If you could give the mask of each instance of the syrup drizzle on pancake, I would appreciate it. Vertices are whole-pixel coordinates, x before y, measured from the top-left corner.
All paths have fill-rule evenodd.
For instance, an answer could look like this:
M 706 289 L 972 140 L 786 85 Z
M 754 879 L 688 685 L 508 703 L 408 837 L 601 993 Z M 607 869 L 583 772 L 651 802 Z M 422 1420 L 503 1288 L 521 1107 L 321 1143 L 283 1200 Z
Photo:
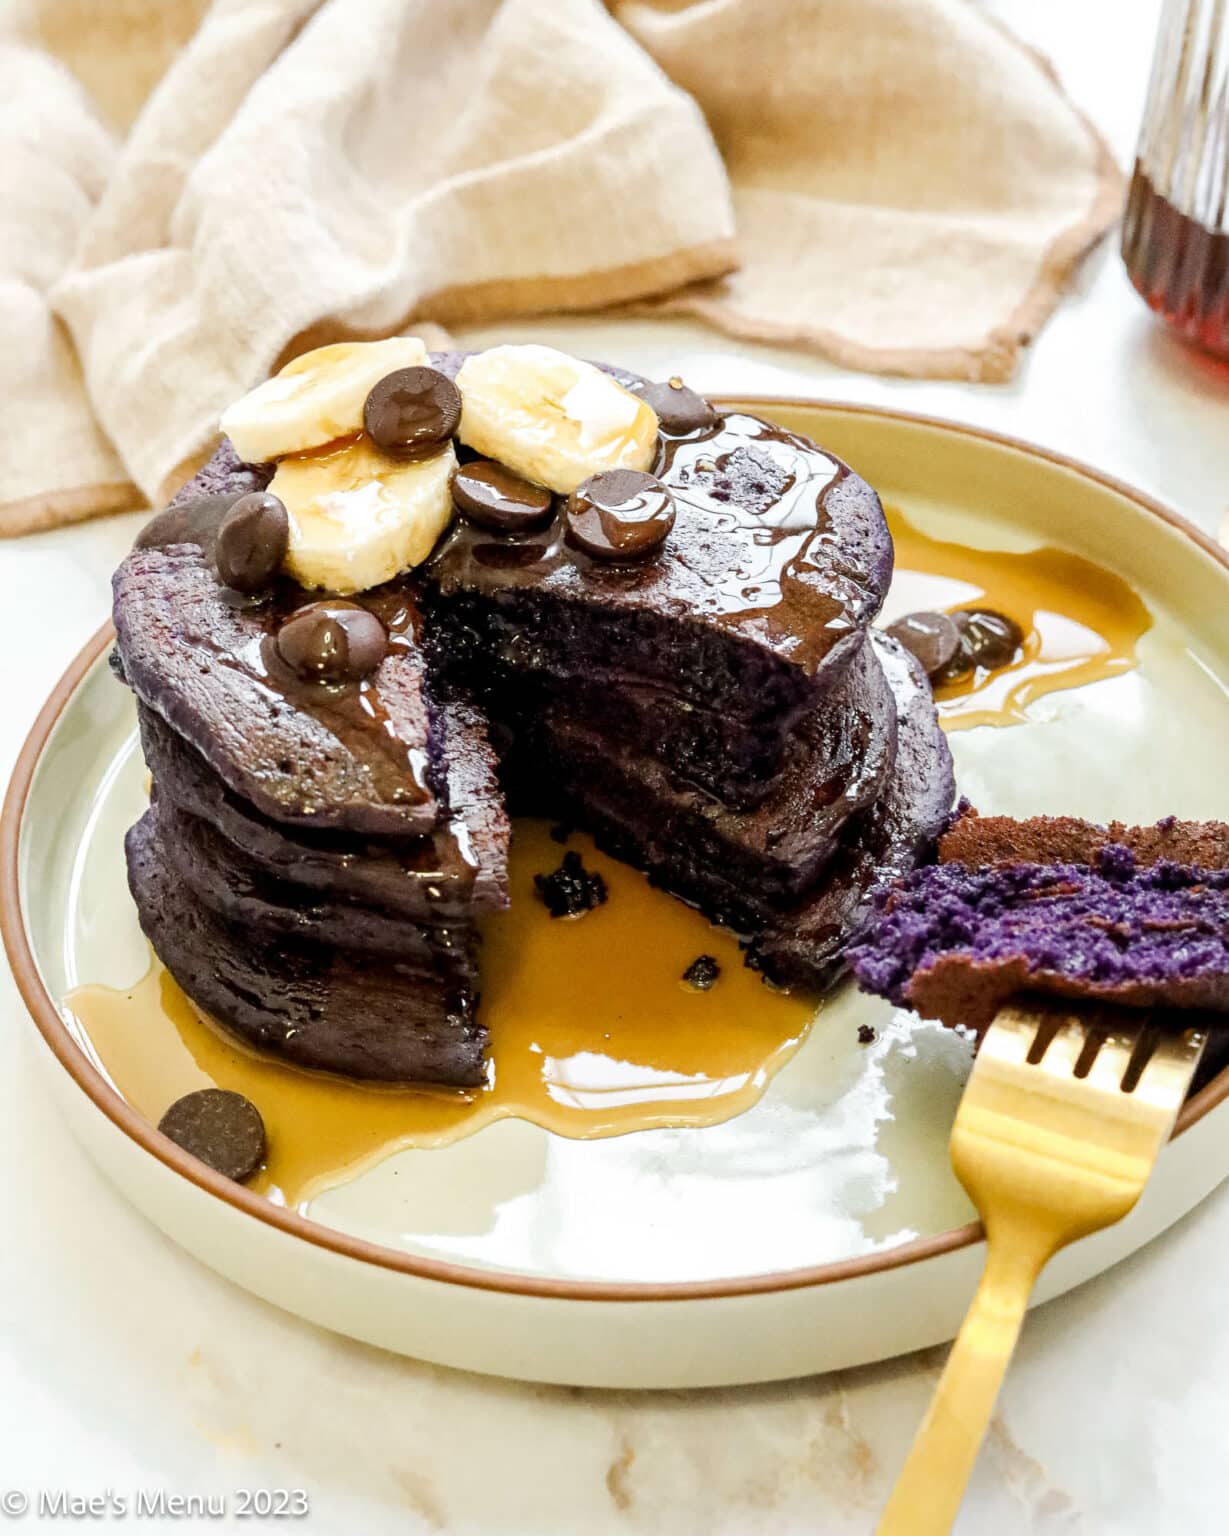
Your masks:
M 658 474 L 678 500 L 706 514 L 716 535 L 738 529 L 751 532 L 751 549 L 713 584 L 705 608 L 711 618 L 761 623 L 770 634 L 795 641 L 792 658 L 803 667 L 815 664 L 852 626 L 844 604 L 825 588 L 822 567 L 831 555 L 824 537 L 830 522 L 825 504 L 829 491 L 848 471 L 808 441 L 753 416 L 731 412 L 712 431 L 677 439 L 665 438 Z M 810 614 L 815 617 L 818 605 L 828 610 L 823 622 L 798 630 L 796 591 L 809 583 Z M 736 482 L 740 495 L 732 499 L 722 487 Z M 758 460 L 749 457 L 749 450 L 757 450 Z
M 520 822 L 514 834 L 510 872 L 511 910 L 487 919 L 482 973 L 482 1013 L 491 1031 L 490 1082 L 477 1092 L 388 1088 L 302 1071 L 245 1047 L 203 1019 L 159 963 L 130 992 L 86 985 L 67 1000 L 86 1042 L 123 1097 L 154 1123 L 181 1094 L 212 1084 L 244 1092 L 262 1110 L 270 1134 L 269 1159 L 253 1186 L 275 1201 L 305 1208 L 315 1196 L 402 1148 L 444 1146 L 502 1117 L 521 1116 L 567 1137 L 590 1138 L 655 1127 L 714 1124 L 749 1108 L 802 1042 L 815 1010 L 813 1001 L 772 991 L 743 966 L 736 941 L 622 865 L 595 852 L 581 835 L 570 842 L 609 883 L 610 902 L 577 921 L 553 921 L 532 894 L 532 875 L 557 866 L 563 851 L 542 823 Z M 1152 620 L 1130 585 L 1089 561 L 1051 548 L 1019 554 L 980 550 L 931 538 L 896 511 L 888 513 L 898 553 L 891 611 L 986 605 L 1010 614 L 1026 631 L 1022 657 L 1010 667 L 939 689 L 938 704 L 947 729 L 1017 723 L 1032 699 L 1120 674 L 1136 664 L 1135 645 Z M 701 953 L 716 957 L 722 975 L 707 993 L 686 988 L 681 974 Z
M 380 671 L 357 682 L 334 685 L 303 680 L 283 661 L 276 647 L 276 633 L 288 617 L 312 598 L 298 588 L 283 588 L 269 601 L 254 610 L 265 631 L 252 637 L 239 655 L 218 657 L 221 664 L 241 666 L 272 693 L 286 700 L 291 707 L 311 713 L 360 760 L 365 762 L 382 797 L 389 803 L 421 803 L 428 798 L 426 749 L 401 740 L 380 695 Z M 418 648 L 421 619 L 416 603 L 406 592 L 391 586 L 346 599 L 370 610 L 386 629 L 388 656 L 397 656 Z
M 424 805 L 431 797 L 426 746 L 402 740 L 381 696 L 381 674 L 388 672 L 387 660 L 369 677 L 353 683 L 330 685 L 302 680 L 281 658 L 274 643 L 277 632 L 293 612 L 312 600 L 312 595 L 292 583 L 280 580 L 270 593 L 247 595 L 220 586 L 222 600 L 251 620 L 251 632 L 236 650 L 214 651 L 215 666 L 232 668 L 252 679 L 272 701 L 275 712 L 284 705 L 316 717 L 369 772 L 378 794 L 390 805 Z M 224 496 L 212 496 L 195 503 L 172 505 L 151 520 L 137 538 L 136 548 L 167 548 L 184 542 L 197 544 L 212 568 L 217 534 L 228 501 Z M 418 649 L 422 620 L 415 596 L 396 583 L 348 599 L 372 611 L 386 630 L 388 660 Z
M 803 669 L 812 670 L 835 645 L 858 626 L 853 614 L 866 606 L 867 572 L 844 568 L 834 555 L 828 499 L 847 476 L 845 468 L 808 440 L 754 416 L 732 412 L 713 425 L 681 437 L 664 437 L 654 472 L 671 493 L 680 509 L 676 559 L 696 579 L 692 604 L 710 620 L 739 632 L 766 636 Z M 458 519 L 432 558 L 437 568 L 463 567 L 468 583 L 505 588 L 538 583 L 562 565 L 581 565 L 589 588 L 646 592 L 671 589 L 669 563 L 650 561 L 631 567 L 594 562 L 566 542 L 566 520 L 559 515 L 541 533 L 508 540 Z

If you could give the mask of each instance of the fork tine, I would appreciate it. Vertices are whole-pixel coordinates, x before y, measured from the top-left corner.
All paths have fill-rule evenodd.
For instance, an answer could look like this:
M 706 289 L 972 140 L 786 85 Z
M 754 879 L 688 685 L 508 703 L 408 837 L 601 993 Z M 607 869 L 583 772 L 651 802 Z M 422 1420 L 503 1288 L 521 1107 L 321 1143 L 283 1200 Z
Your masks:
M 1138 1038 L 1136 1034 L 1111 1028 L 1105 1035 L 1096 1059 L 1087 1075 L 1086 1081 L 1091 1088 L 1104 1092 L 1121 1091 L 1127 1073 L 1131 1066 Z
M 1074 1075 L 1079 1079 L 1088 1078 L 1096 1061 L 1109 1038 L 1107 1029 L 1092 1020 L 1085 1031 L 1085 1042 L 1074 1068 Z
M 1206 1030 L 1191 1028 L 1181 1033 L 1160 1033 L 1150 1058 L 1144 1066 L 1134 1090 L 1134 1095 L 1160 1110 L 1174 1104 L 1176 1110 L 1185 1095 L 1191 1074 L 1206 1043 Z
M 1065 1014 L 1038 1064 L 1043 1071 L 1056 1076 L 1073 1077 L 1076 1065 L 1085 1049 L 1088 1033 L 1087 1021 L 1075 1014 Z
M 991 1027 L 983 1035 L 978 1047 L 978 1060 L 984 1055 L 1004 1063 L 1022 1065 L 1028 1059 L 1035 1039 L 1039 1033 L 1037 1012 L 1008 1003 L 999 1011 Z
M 1039 1003 L 1037 1007 L 1036 1030 L 1027 1058 L 1030 1065 L 1036 1065 L 1041 1061 L 1061 1024 L 1063 1015 L 1053 1004 L 1045 1005 Z
M 1122 1083 L 1123 1091 L 1129 1093 L 1134 1092 L 1140 1077 L 1161 1038 L 1161 1031 L 1158 1024 L 1149 1016 L 1137 1032 L 1130 1063 Z

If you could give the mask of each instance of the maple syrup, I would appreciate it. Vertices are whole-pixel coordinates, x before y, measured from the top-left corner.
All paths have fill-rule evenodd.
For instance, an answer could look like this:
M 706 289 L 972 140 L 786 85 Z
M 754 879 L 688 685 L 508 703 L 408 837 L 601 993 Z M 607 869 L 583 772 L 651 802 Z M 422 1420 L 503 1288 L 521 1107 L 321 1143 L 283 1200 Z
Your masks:
M 1019 625 L 1024 637 L 1016 660 L 991 672 L 981 668 L 954 682 L 938 686 L 934 695 L 942 724 L 949 732 L 984 725 L 1008 726 L 1025 720 L 1027 707 L 1040 697 L 1120 675 L 1136 666 L 1136 643 L 1152 625 L 1151 614 L 1135 590 L 1123 578 L 1080 556 L 1048 546 L 1020 553 L 981 549 L 933 538 L 911 524 L 899 508 L 886 509 L 897 552 L 890 601 L 893 614 L 926 609 L 989 608 L 1004 613 Z
M 1184 212 L 1157 189 L 1142 163 L 1136 163 L 1129 192 L 1122 230 L 1121 251 L 1129 277 L 1143 298 L 1180 336 L 1229 361 L 1229 230 L 1215 229 Z
M 243 1093 L 260 1108 L 269 1136 L 268 1159 L 251 1185 L 279 1203 L 305 1208 L 313 1197 L 403 1148 L 443 1146 L 503 1118 L 518 1117 L 573 1138 L 585 1139 L 656 1127 L 716 1124 L 751 1106 L 798 1047 L 816 1011 L 815 999 L 774 991 L 743 965 L 738 942 L 679 901 L 650 886 L 645 876 L 599 853 L 581 833 L 568 841 L 607 882 L 609 900 L 581 918 L 554 920 L 533 893 L 533 875 L 558 865 L 562 850 L 543 821 L 516 822 L 509 864 L 510 909 L 485 919 L 482 958 L 482 1017 L 491 1034 L 487 1085 L 477 1090 L 391 1087 L 305 1070 L 254 1050 L 200 1015 L 159 961 L 133 989 L 81 986 L 66 1001 L 99 1063 L 125 1100 L 155 1124 L 175 1098 L 200 1087 L 217 1086 Z M 721 974 L 707 992 L 685 984 L 682 973 L 702 954 L 714 957 Z

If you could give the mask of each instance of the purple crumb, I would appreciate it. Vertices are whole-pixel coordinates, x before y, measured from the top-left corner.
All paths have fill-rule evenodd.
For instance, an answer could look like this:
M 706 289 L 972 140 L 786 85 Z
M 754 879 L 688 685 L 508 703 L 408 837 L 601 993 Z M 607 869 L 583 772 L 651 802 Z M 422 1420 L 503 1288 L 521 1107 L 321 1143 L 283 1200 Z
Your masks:
M 580 854 L 574 850 L 564 854 L 561 866 L 550 875 L 534 874 L 534 885 L 540 898 L 553 918 L 581 916 L 605 902 L 608 894 L 604 879 L 599 873 L 585 869 Z
M 1229 978 L 1229 870 L 1200 870 L 1162 861 L 1139 869 L 1134 853 L 1122 845 L 1106 845 L 1093 868 L 1075 864 L 998 866 L 972 869 L 957 862 L 923 867 L 877 895 L 875 920 L 866 937 L 848 951 L 852 968 L 863 988 L 908 1007 L 910 983 L 942 957 L 958 955 L 978 964 L 1024 962 L 1030 973 L 1045 973 L 1099 988 Z
M 715 957 L 707 954 L 701 954 L 686 968 L 681 980 L 690 987 L 703 991 L 711 990 L 720 976 L 720 966 Z

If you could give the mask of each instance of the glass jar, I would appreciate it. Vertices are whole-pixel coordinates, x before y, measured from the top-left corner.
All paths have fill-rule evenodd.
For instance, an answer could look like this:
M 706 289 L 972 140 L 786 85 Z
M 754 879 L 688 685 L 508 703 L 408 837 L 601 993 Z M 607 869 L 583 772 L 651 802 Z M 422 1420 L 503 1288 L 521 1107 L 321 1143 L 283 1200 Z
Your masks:
M 1122 231 L 1122 255 L 1132 281 L 1147 303 L 1183 337 L 1229 360 L 1229 7 L 1224 0 L 1164 0 L 1144 119 Z

